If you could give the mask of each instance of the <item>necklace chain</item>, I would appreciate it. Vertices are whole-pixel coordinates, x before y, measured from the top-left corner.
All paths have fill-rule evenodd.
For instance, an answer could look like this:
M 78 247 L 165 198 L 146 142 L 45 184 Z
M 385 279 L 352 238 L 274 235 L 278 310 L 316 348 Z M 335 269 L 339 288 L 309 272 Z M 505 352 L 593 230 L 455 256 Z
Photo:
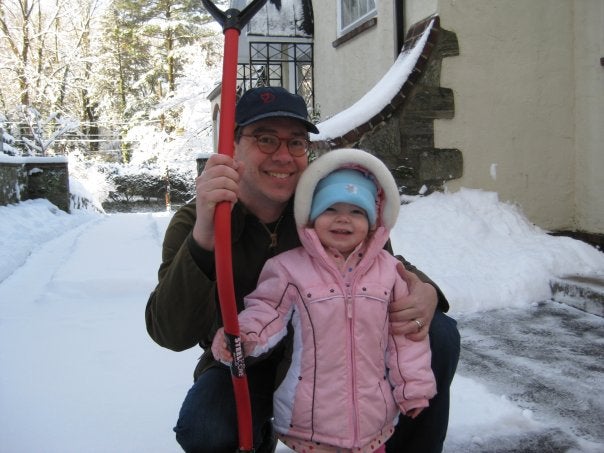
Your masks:
M 265 223 L 261 222 L 260 223 L 265 230 L 269 235 L 271 242 L 269 246 L 269 248 L 275 248 L 277 245 L 277 231 L 282 219 L 283 219 L 283 216 L 281 216 L 276 223 L 274 228 L 272 232 Z

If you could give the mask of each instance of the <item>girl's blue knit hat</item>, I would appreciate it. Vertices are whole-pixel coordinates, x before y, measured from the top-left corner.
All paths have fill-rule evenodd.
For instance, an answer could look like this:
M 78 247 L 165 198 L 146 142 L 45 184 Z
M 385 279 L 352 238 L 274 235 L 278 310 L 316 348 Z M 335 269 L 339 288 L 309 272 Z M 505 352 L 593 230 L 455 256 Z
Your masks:
M 345 169 L 360 171 L 361 175 L 370 175 L 370 181 L 374 182 L 378 190 L 376 206 L 376 214 L 375 229 L 382 227 L 390 231 L 396 224 L 401 203 L 398 188 L 396 182 L 387 166 L 377 157 L 363 150 L 350 148 L 342 148 L 326 152 L 309 164 L 302 174 L 296 188 L 294 204 L 294 215 L 297 228 L 305 228 L 309 226 L 311 209 L 316 188 L 323 178 L 327 178 L 331 173 Z
M 314 192 L 309 219 L 313 223 L 316 218 L 332 205 L 339 202 L 352 204 L 363 209 L 367 215 L 371 227 L 375 226 L 377 217 L 376 204 L 378 190 L 371 176 L 365 174 L 360 171 L 352 169 L 340 169 L 331 173 L 318 182 Z

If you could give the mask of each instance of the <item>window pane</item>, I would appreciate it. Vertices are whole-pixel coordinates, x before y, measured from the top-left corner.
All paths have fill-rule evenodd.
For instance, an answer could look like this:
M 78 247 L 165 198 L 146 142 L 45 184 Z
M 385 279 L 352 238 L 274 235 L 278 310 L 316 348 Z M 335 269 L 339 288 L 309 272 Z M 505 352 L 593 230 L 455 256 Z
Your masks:
M 340 0 L 341 10 L 341 28 L 343 29 L 347 27 L 375 10 L 375 0 Z
M 341 9 L 342 11 L 341 16 L 342 28 L 347 26 L 354 20 L 353 11 L 352 11 L 355 3 L 357 3 L 352 0 L 343 0 Z

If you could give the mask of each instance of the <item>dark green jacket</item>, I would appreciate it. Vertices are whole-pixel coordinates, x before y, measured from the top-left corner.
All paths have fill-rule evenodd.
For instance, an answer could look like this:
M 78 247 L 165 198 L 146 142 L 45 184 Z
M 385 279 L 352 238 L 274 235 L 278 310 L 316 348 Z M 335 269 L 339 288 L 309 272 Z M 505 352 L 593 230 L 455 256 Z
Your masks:
M 216 287 L 216 278 L 214 264 L 214 253 L 202 250 L 192 238 L 192 230 L 196 219 L 195 203 L 191 202 L 180 209 L 174 215 L 167 229 L 163 243 L 162 260 L 158 273 L 158 283 L 148 300 L 145 315 L 148 334 L 160 345 L 178 352 L 199 345 L 205 350 L 194 373 L 195 378 L 214 362 L 210 349 L 215 332 L 222 324 Z M 271 249 L 271 235 L 255 216 L 248 212 L 242 204 L 238 203 L 231 209 L 233 277 L 235 284 L 235 294 L 239 312 L 243 307 L 243 298 L 255 288 L 258 277 L 265 262 L 272 256 L 300 245 L 293 215 L 293 203 L 289 204 L 280 220 L 267 226 L 272 232 L 276 227 L 277 245 Z M 438 293 L 440 310 L 448 311 L 448 302 L 438 287 L 401 257 L 399 257 L 407 269 L 416 273 L 421 279 L 434 285 Z

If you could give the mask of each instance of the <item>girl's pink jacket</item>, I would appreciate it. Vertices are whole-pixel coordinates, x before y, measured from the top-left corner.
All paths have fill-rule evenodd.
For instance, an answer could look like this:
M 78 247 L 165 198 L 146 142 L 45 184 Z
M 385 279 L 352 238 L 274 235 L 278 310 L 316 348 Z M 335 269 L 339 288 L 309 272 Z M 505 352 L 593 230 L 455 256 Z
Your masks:
M 284 380 L 274 394 L 274 425 L 277 432 L 345 448 L 363 447 L 377 436 L 391 429 L 396 421 L 399 411 L 428 406 L 428 400 L 436 394 L 428 339 L 418 343 L 389 333 L 388 308 L 390 301 L 407 294 L 407 287 L 396 271 L 397 260 L 382 248 L 389 233 L 382 227 L 378 227 L 358 266 L 343 275 L 326 254 L 313 229 L 301 229 L 301 239 L 306 248 L 300 247 L 277 256 L 266 263 L 257 288 L 246 300 L 246 309 L 239 316 L 241 332 L 247 336 L 245 348 L 248 355 L 257 356 L 266 352 L 285 336 L 290 321 L 294 329 L 294 343 L 292 363 Z

